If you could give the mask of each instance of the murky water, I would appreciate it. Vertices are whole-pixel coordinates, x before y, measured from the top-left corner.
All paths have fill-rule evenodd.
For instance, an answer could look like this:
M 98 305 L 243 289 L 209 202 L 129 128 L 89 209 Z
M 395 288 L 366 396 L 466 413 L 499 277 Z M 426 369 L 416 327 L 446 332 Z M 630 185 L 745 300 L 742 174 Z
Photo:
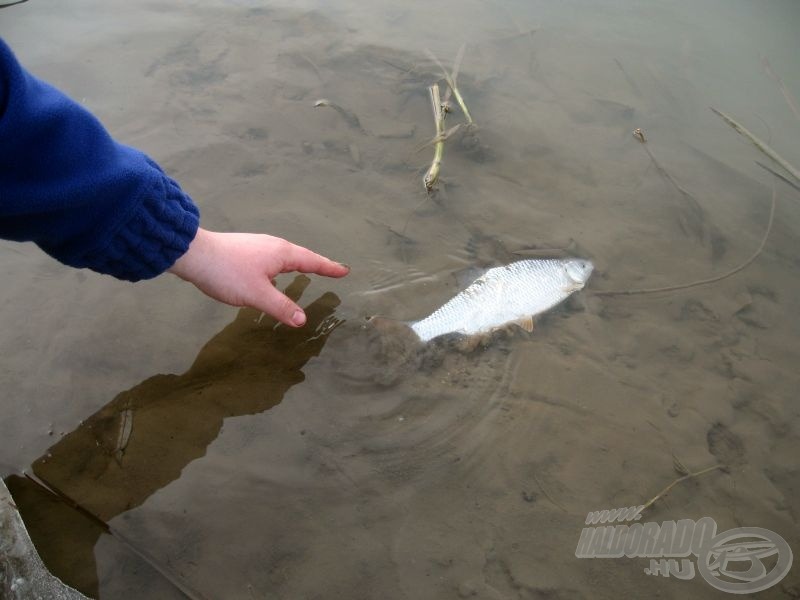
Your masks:
M 794 96 L 800 96 L 800 6 L 793 2 L 539 2 L 340 3 L 34 1 L 0 12 L 0 32 L 27 66 L 94 110 L 116 137 L 149 152 L 194 196 L 208 229 L 266 231 L 312 247 L 354 267 L 345 281 L 282 280 L 309 310 L 309 326 L 291 332 L 258 314 L 217 305 L 170 276 L 135 286 L 62 267 L 28 245 L 0 245 L 1 390 L 0 459 L 6 475 L 26 471 L 57 494 L 15 474 L 6 478 L 43 557 L 54 572 L 86 593 L 103 598 L 454 598 L 727 597 L 704 581 L 647 576 L 648 559 L 577 559 L 575 552 L 587 512 L 645 503 L 677 477 L 673 456 L 693 472 L 719 463 L 726 468 L 683 482 L 643 513 L 646 522 L 713 517 L 721 530 L 744 526 L 770 528 L 800 552 L 800 427 L 798 351 L 800 193 L 778 181 L 775 222 L 763 252 L 746 270 L 713 284 L 672 293 L 609 298 L 595 292 L 677 285 L 724 274 L 752 256 L 767 227 L 773 179 L 753 162 L 765 158 L 707 109 L 711 105 L 736 117 L 796 166 L 800 163 L 800 123 L 760 60 L 764 56 Z M 562 248 L 593 260 L 598 268 L 586 291 L 538 322 L 535 332 L 502 331 L 472 351 L 446 344 L 410 349 L 401 336 L 365 326 L 370 314 L 406 319 L 423 317 L 459 290 L 458 273 L 511 260 L 534 249 Z M 447 141 L 440 193 L 427 199 L 422 184 L 434 129 L 427 88 L 439 75 L 425 48 L 449 65 L 462 43 L 467 44 L 458 82 L 479 129 Z M 798 566 L 760 598 L 798 597 Z M 358 118 L 358 125 L 314 101 L 326 97 Z M 639 126 L 646 135 L 645 147 L 630 134 Z

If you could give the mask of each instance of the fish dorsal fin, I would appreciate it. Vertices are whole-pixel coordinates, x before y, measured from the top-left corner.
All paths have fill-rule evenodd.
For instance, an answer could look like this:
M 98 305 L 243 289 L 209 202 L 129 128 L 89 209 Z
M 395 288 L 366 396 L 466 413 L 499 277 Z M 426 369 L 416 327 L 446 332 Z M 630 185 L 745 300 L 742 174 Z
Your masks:
M 470 267 L 457 271 L 454 275 L 455 279 L 459 288 L 464 289 L 476 281 L 477 279 L 486 274 L 489 268 L 477 267 Z

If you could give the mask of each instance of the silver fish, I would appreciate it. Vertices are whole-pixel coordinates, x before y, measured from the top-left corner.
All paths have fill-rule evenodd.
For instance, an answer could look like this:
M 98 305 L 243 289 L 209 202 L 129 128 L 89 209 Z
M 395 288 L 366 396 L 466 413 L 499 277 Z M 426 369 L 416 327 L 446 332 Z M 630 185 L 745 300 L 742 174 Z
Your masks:
M 557 305 L 573 293 L 583 288 L 594 268 L 590 261 L 582 259 L 534 259 L 515 262 L 505 266 L 490 269 L 456 296 L 426 318 L 410 323 L 411 328 L 423 343 L 446 334 L 470 335 L 491 331 L 509 323 L 516 323 L 531 331 L 533 326 L 531 319 Z

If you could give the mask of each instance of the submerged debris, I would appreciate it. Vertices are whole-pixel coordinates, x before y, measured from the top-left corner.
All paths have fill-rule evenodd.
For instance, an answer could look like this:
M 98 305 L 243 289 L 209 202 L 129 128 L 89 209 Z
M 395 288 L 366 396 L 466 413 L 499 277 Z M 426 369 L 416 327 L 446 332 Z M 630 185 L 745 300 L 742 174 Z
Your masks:
M 736 131 L 748 139 L 763 153 L 787 171 L 800 183 L 800 171 L 789 163 L 779 155 L 774 150 L 731 117 L 724 113 L 712 107 L 709 108 Z
M 468 130 L 474 129 L 474 122 L 456 83 L 458 73 L 466 45 L 462 45 L 457 54 L 452 72 L 448 73 L 442 64 L 430 50 L 426 51 L 431 59 L 438 65 L 448 86 L 447 95 L 442 100 L 438 83 L 433 84 L 429 89 L 435 121 L 436 133 L 433 139 L 428 143 L 433 143 L 435 148 L 434 158 L 430 167 L 423 178 L 424 187 L 429 193 L 434 189 L 439 177 L 445 140 L 461 128 L 460 123 L 445 132 L 444 123 L 447 114 L 452 112 L 449 102 L 450 95 L 454 96 L 467 121 Z
M 467 121 L 468 125 L 473 125 L 473 120 L 466 106 L 464 99 L 457 86 L 456 81 L 465 50 L 465 46 L 463 43 L 457 54 L 452 72 L 448 73 L 441 63 L 431 51 L 427 50 L 429 56 L 441 69 L 443 76 L 449 87 L 448 97 L 445 99 L 444 112 L 451 112 L 447 103 L 450 92 L 454 96 Z
M 682 476 L 676 479 L 643 505 L 639 512 L 644 510 L 656 502 L 660 498 L 666 494 L 677 484 L 687 479 L 694 478 L 712 471 L 719 469 L 724 471 L 726 467 L 718 464 L 701 470 L 696 472 L 689 472 L 687 468 L 675 457 L 673 457 L 673 468 Z
M 695 197 L 677 181 L 655 157 L 648 147 L 646 138 L 641 128 L 637 128 L 633 132 L 634 137 L 639 141 L 659 174 L 679 192 L 683 198 L 683 203 L 677 206 L 678 212 L 677 216 L 680 227 L 686 235 L 692 234 L 702 243 L 706 238 L 705 214 L 702 207 Z
M 434 139 L 434 157 L 430 166 L 423 179 L 424 187 L 429 193 L 433 190 L 439 178 L 443 153 L 445 138 L 444 121 L 446 114 L 443 108 L 440 95 L 439 84 L 434 84 L 429 88 L 436 130 L 436 135 Z
M 684 284 L 652 288 L 625 290 L 600 290 L 592 292 L 596 295 L 603 296 L 637 295 L 668 292 L 688 289 L 718 282 L 731 276 L 743 270 L 759 257 L 765 246 L 769 237 L 774 219 L 776 204 L 776 191 L 773 186 L 771 201 L 770 213 L 764 235 L 756 251 L 743 263 L 721 275 L 709 278 L 699 280 Z
M 352 112 L 327 99 L 323 98 L 316 101 L 315 100 L 314 107 L 329 107 L 335 110 L 344 120 L 348 126 L 361 132 L 362 133 L 366 133 L 365 129 L 362 126 L 358 117 Z
M 800 109 L 796 100 L 789 90 L 788 90 L 780 76 L 775 73 L 766 57 L 762 56 L 761 59 L 762 65 L 769 76 L 776 82 L 790 109 L 792 111 L 796 118 L 800 120 Z

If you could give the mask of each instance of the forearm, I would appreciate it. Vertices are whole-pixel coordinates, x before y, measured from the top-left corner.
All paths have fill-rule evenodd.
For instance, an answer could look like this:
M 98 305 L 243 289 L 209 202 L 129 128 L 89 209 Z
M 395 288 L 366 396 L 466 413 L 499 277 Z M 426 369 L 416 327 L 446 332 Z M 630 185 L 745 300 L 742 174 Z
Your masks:
M 197 231 L 186 252 L 175 261 L 168 271 L 184 280 L 192 282 L 204 278 L 210 268 L 214 263 L 217 244 L 214 238 L 214 234 L 198 226 Z
M 306 322 L 302 309 L 274 287 L 272 280 L 280 273 L 295 271 L 342 278 L 349 268 L 282 239 L 262 234 L 217 233 L 199 229 L 199 212 L 187 194 L 152 161 L 137 150 L 116 143 L 94 117 L 63 94 L 24 71 L 6 45 L 0 39 L 0 238 L 33 241 L 54 257 L 70 266 L 85 267 L 131 281 L 153 277 L 168 270 L 188 281 L 213 298 L 232 305 L 256 307 L 276 317 L 288 325 L 301 326 Z
M 0 237 L 22 241 L 33 241 L 58 260 L 75 267 L 86 267 L 124 279 L 134 280 L 152 277 L 166 270 L 186 251 L 198 227 L 198 211 L 189 197 L 152 161 L 139 151 L 117 143 L 93 116 L 63 94 L 25 71 L 5 44 L 0 40 Z

